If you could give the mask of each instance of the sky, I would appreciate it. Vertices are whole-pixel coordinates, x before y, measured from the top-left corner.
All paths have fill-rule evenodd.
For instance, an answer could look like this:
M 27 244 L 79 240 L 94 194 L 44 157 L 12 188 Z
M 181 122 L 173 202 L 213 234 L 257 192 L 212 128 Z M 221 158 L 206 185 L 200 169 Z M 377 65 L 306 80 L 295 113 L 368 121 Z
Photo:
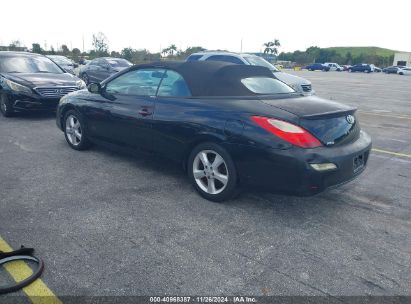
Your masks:
M 25 0 L 13 1 L 5 0 L 2 6 L 0 45 L 9 45 L 12 40 L 19 40 L 26 46 L 31 47 L 31 43 L 40 43 L 43 48 L 50 49 L 51 44 L 55 49 L 65 43 L 70 49 L 76 47 L 83 51 L 83 36 L 85 51 L 92 49 L 92 34 L 102 32 L 107 36 L 110 50 L 119 51 L 124 48 L 147 49 L 154 53 L 174 43 L 178 48 L 184 49 L 189 46 L 201 46 L 207 49 L 223 49 L 236 52 L 258 52 L 263 50 L 262 43 L 279 38 L 281 45 L 279 51 L 303 50 L 311 46 L 327 47 L 334 46 L 377 46 L 402 51 L 411 51 L 411 25 L 407 17 L 411 11 L 411 1 L 405 0 L 378 1 L 362 0 L 287 0 L 281 1 L 271 0 L 209 0 L 205 1 L 187 0 L 154 0 L 142 1 L 134 0 L 98 1 L 76 0 L 65 1 L 57 0 Z

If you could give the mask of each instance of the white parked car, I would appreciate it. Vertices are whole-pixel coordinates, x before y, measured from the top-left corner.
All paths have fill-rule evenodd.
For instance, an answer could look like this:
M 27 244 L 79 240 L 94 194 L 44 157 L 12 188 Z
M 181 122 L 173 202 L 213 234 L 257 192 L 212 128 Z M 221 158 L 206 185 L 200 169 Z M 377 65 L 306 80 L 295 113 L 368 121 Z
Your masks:
M 330 68 L 329 71 L 342 71 L 345 69 L 338 64 L 339 63 L 333 63 L 327 62 L 325 63 L 324 64 L 324 65 L 329 67 Z
M 411 75 L 411 67 L 400 67 L 399 69 L 398 67 L 397 74 L 402 75 Z
M 207 51 L 195 53 L 186 58 L 186 61 L 217 61 L 228 62 L 236 64 L 250 65 L 261 66 L 265 67 L 269 69 L 273 72 L 275 77 L 279 80 L 285 83 L 291 87 L 296 91 L 303 94 L 307 95 L 311 95 L 315 93 L 312 87 L 311 82 L 301 77 L 282 72 L 277 68 L 273 65 L 261 57 L 253 54 L 235 53 L 219 51 Z

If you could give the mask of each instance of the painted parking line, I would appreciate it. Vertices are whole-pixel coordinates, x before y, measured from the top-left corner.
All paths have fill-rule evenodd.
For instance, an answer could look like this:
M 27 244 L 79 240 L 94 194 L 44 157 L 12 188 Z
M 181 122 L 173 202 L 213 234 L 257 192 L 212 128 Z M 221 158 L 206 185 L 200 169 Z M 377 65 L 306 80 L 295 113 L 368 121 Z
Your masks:
M 24 293 L 29 297 L 33 304 L 63 304 L 46 285 L 41 279 L 38 279 L 23 289 Z M 2 265 L 6 270 L 13 278 L 17 282 L 21 281 L 29 276 L 33 273 L 31 268 L 23 261 L 17 261 L 9 263 Z M 14 251 L 0 235 L 0 251 L 7 252 Z
M 394 152 L 380 149 L 374 148 L 372 148 L 372 151 L 382 153 L 391 155 L 396 156 L 402 157 L 411 158 L 411 154 L 407 154 Z

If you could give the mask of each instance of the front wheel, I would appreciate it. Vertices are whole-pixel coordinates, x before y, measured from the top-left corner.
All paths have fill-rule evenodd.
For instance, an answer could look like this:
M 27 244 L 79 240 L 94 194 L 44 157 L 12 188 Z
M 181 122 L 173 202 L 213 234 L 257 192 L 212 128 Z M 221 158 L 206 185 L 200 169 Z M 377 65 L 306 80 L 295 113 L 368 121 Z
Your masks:
M 237 172 L 233 160 L 227 151 L 220 146 L 214 143 L 203 143 L 194 148 L 189 157 L 188 164 L 188 175 L 195 188 L 201 196 L 211 201 L 219 202 L 230 199 L 236 194 L 237 178 Z
M 0 96 L 0 110 L 3 116 L 6 117 L 11 117 L 14 113 L 14 109 L 12 104 L 5 93 L 2 93 Z
M 64 132 L 66 140 L 70 147 L 76 150 L 83 150 L 89 147 L 89 141 L 88 141 L 83 119 L 81 115 L 77 111 L 73 110 L 69 110 L 64 116 Z

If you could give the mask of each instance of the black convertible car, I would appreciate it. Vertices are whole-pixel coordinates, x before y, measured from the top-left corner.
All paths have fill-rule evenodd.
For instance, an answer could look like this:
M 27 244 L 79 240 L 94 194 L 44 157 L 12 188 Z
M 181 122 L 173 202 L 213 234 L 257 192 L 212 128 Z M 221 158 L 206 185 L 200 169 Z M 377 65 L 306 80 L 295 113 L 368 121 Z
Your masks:
M 102 82 L 90 84 L 88 89 L 69 94 L 61 99 L 57 113 L 57 125 L 62 130 L 69 145 L 76 150 L 83 150 L 92 142 L 113 144 L 133 149 L 143 149 L 158 153 L 182 164 L 198 192 L 207 199 L 217 201 L 228 199 L 235 194 L 238 184 L 261 186 L 266 186 L 273 190 L 310 195 L 351 180 L 364 171 L 371 147 L 370 137 L 361 130 L 355 115 L 355 108 L 313 96 L 303 97 L 293 91 L 290 87 L 275 79 L 271 71 L 263 67 L 236 65 L 219 62 L 163 62 L 131 67 Z

